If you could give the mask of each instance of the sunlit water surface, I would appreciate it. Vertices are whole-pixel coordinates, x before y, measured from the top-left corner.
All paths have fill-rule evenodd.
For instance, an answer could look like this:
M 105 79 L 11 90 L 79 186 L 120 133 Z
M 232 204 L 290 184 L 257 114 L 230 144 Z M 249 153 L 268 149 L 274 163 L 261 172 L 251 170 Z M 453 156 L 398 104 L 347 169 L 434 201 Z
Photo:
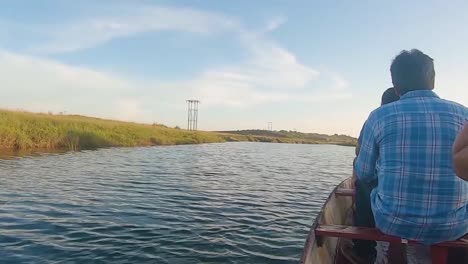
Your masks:
M 144 148 L 122 148 L 4 158 L 0 159 L 0 263 L 297 263 L 310 226 L 324 201 L 335 185 L 350 175 L 354 148 L 325 145 L 302 145 L 250 143 L 217 144 Z

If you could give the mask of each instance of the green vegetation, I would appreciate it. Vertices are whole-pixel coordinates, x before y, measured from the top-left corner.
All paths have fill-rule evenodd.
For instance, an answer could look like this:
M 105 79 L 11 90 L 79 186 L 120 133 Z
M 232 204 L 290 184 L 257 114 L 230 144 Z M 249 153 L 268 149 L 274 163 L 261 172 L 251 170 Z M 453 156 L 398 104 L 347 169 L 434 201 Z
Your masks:
M 352 137 L 344 135 L 338 135 L 336 134 L 331 136 L 322 134 L 312 133 L 304 133 L 293 131 L 287 131 L 283 130 L 279 131 L 257 130 L 243 130 L 239 131 L 227 131 L 219 132 L 225 134 L 228 141 L 248 141 L 263 142 L 282 143 L 305 144 L 330 144 L 348 146 L 356 146 L 357 140 Z
M 91 149 L 107 147 L 143 146 L 193 144 L 238 141 L 288 143 L 315 144 L 333 144 L 354 146 L 357 140 L 349 136 L 338 135 L 331 136 L 316 134 L 307 134 L 298 132 L 254 130 L 219 132 L 194 132 L 181 129 L 179 127 L 171 128 L 158 124 L 149 125 L 109 120 L 73 115 L 63 115 L 41 114 L 0 110 L 0 147 L 3 151 L 14 150 L 48 149 L 53 150 L 59 149 L 68 150 Z
M 70 150 L 85 149 L 91 149 L 103 147 L 126 146 L 141 146 L 187 144 L 225 142 L 224 138 L 216 133 L 204 132 L 192 132 L 179 129 L 168 128 L 162 125 L 149 125 L 123 122 L 72 115 L 60 115 L 38 114 L 23 112 L 16 112 L 0 110 L 0 149 L 12 149 L 16 150 L 25 149 L 66 149 Z

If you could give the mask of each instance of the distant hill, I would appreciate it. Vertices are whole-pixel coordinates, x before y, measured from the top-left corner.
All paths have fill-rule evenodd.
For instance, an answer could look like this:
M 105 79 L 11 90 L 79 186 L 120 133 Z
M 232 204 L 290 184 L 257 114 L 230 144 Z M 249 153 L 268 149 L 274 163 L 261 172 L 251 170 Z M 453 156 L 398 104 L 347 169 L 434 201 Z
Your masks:
M 249 141 L 270 142 L 285 143 L 308 144 L 331 144 L 349 146 L 355 146 L 357 142 L 357 139 L 346 135 L 329 135 L 314 133 L 304 133 L 293 131 L 287 131 L 283 130 L 279 131 L 257 130 L 240 130 L 236 131 L 220 131 L 220 133 L 231 136 L 230 140 L 235 141 Z

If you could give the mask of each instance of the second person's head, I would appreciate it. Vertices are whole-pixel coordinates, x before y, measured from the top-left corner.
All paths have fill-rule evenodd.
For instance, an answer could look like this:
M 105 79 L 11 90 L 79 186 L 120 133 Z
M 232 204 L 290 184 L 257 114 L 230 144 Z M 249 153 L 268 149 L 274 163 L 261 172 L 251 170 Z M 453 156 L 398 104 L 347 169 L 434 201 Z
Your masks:
M 395 89 L 392 87 L 390 88 L 388 88 L 382 95 L 381 101 L 381 105 L 383 105 L 391 103 L 399 100 L 399 96 L 396 93 Z

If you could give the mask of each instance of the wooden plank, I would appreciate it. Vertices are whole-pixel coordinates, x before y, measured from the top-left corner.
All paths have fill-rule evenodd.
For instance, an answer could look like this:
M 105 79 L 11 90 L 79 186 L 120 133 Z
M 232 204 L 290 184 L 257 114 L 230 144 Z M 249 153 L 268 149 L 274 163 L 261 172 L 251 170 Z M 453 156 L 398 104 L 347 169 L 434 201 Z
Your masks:
M 318 225 L 315 230 L 315 234 L 318 236 L 322 236 L 339 237 L 349 239 L 358 239 L 367 240 L 384 241 L 392 243 L 403 243 L 416 244 L 419 242 L 408 240 L 402 239 L 398 237 L 387 235 L 375 228 L 359 227 L 354 226 L 332 225 Z M 437 244 L 437 246 L 446 247 L 463 247 L 468 248 L 468 234 L 465 237 L 455 241 L 448 241 Z
M 355 190 L 353 189 L 348 189 L 340 188 L 336 190 L 335 193 L 336 196 L 354 196 L 355 194 Z

